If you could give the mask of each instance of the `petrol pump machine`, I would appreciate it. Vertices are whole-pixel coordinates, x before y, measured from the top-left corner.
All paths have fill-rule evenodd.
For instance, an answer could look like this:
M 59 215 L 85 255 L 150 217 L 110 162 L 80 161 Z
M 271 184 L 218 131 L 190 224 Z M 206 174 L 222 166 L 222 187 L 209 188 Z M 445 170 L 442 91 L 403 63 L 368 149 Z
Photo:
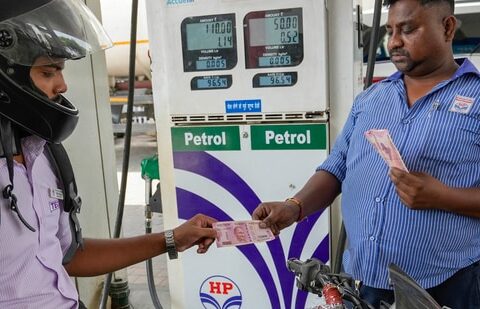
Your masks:
M 253 211 L 261 201 L 284 200 L 300 189 L 327 155 L 328 143 L 328 108 L 326 46 L 326 9 L 324 0 L 147 0 L 147 11 L 151 52 L 155 111 L 158 137 L 163 208 L 166 228 L 174 227 L 198 213 L 204 213 L 220 221 L 237 220 L 250 220 Z M 313 297 L 298 291 L 292 274 L 285 265 L 289 256 L 304 259 L 315 257 L 327 263 L 329 259 L 329 211 L 325 210 L 282 231 L 281 236 L 271 242 L 224 248 L 211 247 L 206 255 L 197 255 L 194 249 L 182 253 L 179 260 L 169 261 L 168 266 L 172 308 L 305 308 Z

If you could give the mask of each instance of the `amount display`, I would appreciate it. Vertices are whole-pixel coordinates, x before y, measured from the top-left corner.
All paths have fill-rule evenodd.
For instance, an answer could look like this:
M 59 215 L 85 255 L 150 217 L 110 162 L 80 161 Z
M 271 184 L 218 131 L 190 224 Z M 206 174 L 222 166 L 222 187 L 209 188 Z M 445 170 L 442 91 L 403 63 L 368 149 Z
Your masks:
M 271 56 L 265 57 L 259 57 L 258 60 L 259 61 L 258 66 L 261 67 L 266 67 L 283 66 L 290 65 L 291 63 L 291 57 L 289 56 Z
M 211 60 L 200 60 L 196 61 L 196 69 L 199 70 L 205 70 L 222 69 L 226 69 L 227 65 L 227 63 L 226 59 L 213 59 Z
M 250 46 L 286 45 L 293 44 L 300 44 L 299 23 L 299 16 L 279 16 L 277 17 L 273 17 L 252 19 L 249 21 L 250 33 Z
M 233 36 L 232 21 L 228 20 L 222 20 L 224 21 L 208 22 L 186 24 L 187 46 L 188 51 L 199 50 L 233 48 Z
M 223 88 L 228 88 L 227 78 L 207 78 L 205 79 L 198 79 L 197 82 L 197 88 L 200 89 L 204 89 Z

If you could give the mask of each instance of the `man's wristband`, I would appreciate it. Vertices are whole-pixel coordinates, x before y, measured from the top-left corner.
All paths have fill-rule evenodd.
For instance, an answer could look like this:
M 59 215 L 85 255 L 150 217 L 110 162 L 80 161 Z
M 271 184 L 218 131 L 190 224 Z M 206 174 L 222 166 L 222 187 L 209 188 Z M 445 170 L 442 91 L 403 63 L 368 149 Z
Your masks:
M 297 206 L 298 206 L 299 210 L 299 213 L 297 218 L 296 221 L 299 222 L 304 219 L 303 212 L 303 203 L 298 199 L 294 197 L 290 197 L 285 200 L 285 202 L 291 202 Z
M 178 254 L 175 243 L 174 238 L 173 230 L 165 230 L 164 233 L 166 244 L 166 250 L 170 259 L 176 259 L 178 258 Z

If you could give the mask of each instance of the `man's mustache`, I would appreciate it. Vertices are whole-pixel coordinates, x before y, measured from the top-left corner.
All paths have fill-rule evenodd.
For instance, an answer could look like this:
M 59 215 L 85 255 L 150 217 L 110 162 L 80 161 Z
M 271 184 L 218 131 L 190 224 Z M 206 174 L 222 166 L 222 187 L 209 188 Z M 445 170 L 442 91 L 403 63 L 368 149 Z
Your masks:
M 408 52 L 402 49 L 393 49 L 389 51 L 390 56 L 409 56 Z

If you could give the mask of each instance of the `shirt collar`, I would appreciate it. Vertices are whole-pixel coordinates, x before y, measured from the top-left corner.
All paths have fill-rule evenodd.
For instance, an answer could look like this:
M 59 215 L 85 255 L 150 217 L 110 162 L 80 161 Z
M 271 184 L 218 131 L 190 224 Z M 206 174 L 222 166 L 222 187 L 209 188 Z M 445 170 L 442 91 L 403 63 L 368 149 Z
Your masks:
M 474 74 L 480 77 L 480 73 L 478 70 L 471 61 L 467 58 L 459 58 L 454 60 L 456 61 L 456 62 L 459 66 L 455 73 L 452 77 L 451 79 L 455 79 L 465 74 Z M 403 73 L 399 71 L 396 72 L 385 79 L 380 82 L 383 82 L 394 81 L 399 80 L 403 78 Z
M 41 155 L 43 153 L 46 142 L 45 140 L 37 136 L 33 135 L 25 137 L 21 140 L 24 159 L 25 159 L 27 163 L 33 163 L 37 157 Z
M 459 67 L 452 78 L 453 79 L 454 79 L 468 73 L 474 74 L 478 77 L 480 77 L 480 73 L 473 63 L 467 58 L 458 58 L 460 59 L 455 59 L 455 60 L 459 66 Z
M 27 168 L 30 169 L 33 164 L 38 157 L 43 153 L 46 141 L 39 137 L 34 135 L 33 135 L 22 138 L 20 142 L 21 144 L 22 154 L 26 164 Z M 0 167 L 3 167 L 6 163 L 5 158 L 0 158 Z

